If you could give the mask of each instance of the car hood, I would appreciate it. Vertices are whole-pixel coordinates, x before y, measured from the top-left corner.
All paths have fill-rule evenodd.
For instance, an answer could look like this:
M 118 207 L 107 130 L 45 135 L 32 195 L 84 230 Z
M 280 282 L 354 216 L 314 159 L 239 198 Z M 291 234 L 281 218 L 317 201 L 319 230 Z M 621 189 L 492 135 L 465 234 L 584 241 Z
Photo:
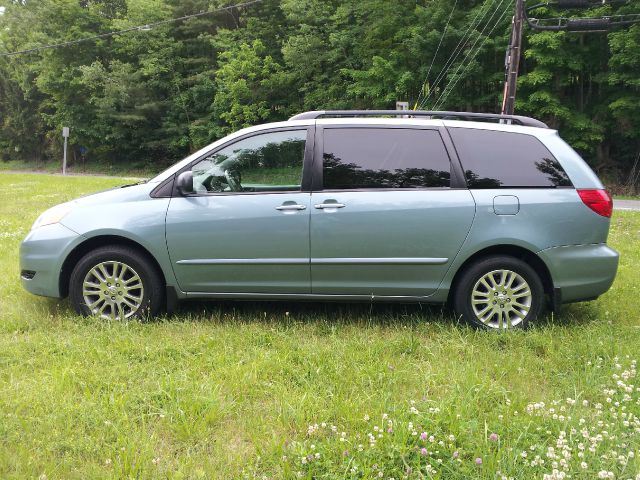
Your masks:
M 125 185 L 85 195 L 71 201 L 79 206 L 83 206 L 95 204 L 118 203 L 129 202 L 138 199 L 147 198 L 151 192 L 158 184 L 149 182 L 140 183 Z

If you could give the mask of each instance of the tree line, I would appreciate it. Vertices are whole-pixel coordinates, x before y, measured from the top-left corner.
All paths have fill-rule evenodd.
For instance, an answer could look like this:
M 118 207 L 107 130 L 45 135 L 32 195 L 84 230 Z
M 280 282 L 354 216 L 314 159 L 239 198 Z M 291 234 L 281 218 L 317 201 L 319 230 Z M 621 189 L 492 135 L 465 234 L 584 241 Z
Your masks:
M 3 160 L 60 161 L 62 125 L 71 127 L 71 158 L 158 169 L 241 127 L 283 119 L 304 110 L 394 108 L 396 100 L 406 100 L 414 107 L 499 113 L 513 0 L 265 0 L 251 5 L 64 47 L 0 58 L 0 154 Z M 637 171 L 640 152 L 640 24 L 606 33 L 525 32 L 516 113 L 540 118 L 558 131 L 602 176 L 624 182 Z M 0 17 L 0 53 L 78 39 L 214 9 L 231 3 L 211 0 L 0 0 L 6 9 Z M 594 16 L 640 12 L 640 0 L 620 4 L 602 5 L 585 13 Z M 563 14 L 546 6 L 535 13 L 554 17 Z

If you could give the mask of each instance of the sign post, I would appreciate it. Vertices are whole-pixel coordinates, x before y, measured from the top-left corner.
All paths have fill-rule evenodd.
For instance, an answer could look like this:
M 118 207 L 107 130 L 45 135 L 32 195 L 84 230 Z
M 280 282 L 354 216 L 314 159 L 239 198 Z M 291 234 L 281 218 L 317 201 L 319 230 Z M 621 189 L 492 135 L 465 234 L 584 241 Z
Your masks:
M 405 111 L 409 110 L 409 103 L 406 101 L 396 101 L 396 110 Z M 409 118 L 409 116 L 407 115 L 403 115 L 402 118 Z
M 67 142 L 69 135 L 69 127 L 63 127 L 62 133 L 64 138 L 64 148 L 63 159 L 62 174 L 66 176 L 67 158 Z

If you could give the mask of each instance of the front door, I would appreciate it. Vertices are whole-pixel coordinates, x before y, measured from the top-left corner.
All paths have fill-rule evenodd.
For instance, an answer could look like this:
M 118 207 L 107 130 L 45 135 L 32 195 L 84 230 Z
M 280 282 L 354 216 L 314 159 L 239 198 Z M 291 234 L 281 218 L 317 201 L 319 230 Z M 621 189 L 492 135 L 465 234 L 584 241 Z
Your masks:
M 301 190 L 307 133 L 307 128 L 295 130 L 278 130 L 243 138 L 212 153 L 197 161 L 190 167 L 193 173 L 195 194 L 184 197 L 178 196 L 171 199 L 166 218 L 166 238 L 170 256 L 180 289 L 187 292 L 214 293 L 310 293 L 309 232 L 310 194 Z
M 322 155 L 321 185 L 316 184 L 311 201 L 311 256 L 312 290 L 313 294 L 384 296 L 427 296 L 436 290 L 461 246 L 471 226 L 475 212 L 475 202 L 466 188 L 451 188 L 451 162 L 438 128 L 382 128 L 355 126 L 326 126 L 318 135 L 317 155 Z

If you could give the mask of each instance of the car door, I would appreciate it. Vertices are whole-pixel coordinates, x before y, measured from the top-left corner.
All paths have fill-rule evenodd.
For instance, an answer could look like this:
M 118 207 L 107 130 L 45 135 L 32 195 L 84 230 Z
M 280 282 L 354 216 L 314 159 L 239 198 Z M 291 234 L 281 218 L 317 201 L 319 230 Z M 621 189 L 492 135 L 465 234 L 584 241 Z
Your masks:
M 170 202 L 166 219 L 166 239 L 170 257 L 180 288 L 185 292 L 210 293 L 254 293 L 271 294 L 289 293 L 302 294 L 310 292 L 309 241 L 309 219 L 310 193 L 302 189 L 303 175 L 307 175 L 305 164 L 312 158 L 313 128 L 266 130 L 244 137 L 211 153 L 190 165 L 193 176 L 195 193 L 188 196 L 174 195 Z
M 475 215 L 475 203 L 464 183 L 459 165 L 452 164 L 450 157 L 456 155 L 445 132 L 438 127 L 395 127 L 375 125 L 323 125 L 319 122 L 316 141 L 316 161 L 318 166 L 314 173 L 314 189 L 311 200 L 311 266 L 312 290 L 313 294 L 376 296 L 427 296 L 436 290 L 467 235 Z

